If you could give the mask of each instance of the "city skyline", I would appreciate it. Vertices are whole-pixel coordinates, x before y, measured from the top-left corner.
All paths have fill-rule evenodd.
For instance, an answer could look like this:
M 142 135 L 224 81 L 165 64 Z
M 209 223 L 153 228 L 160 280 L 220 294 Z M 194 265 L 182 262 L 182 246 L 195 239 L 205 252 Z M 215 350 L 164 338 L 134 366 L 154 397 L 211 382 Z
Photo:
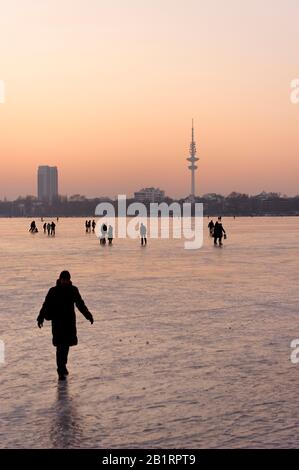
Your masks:
M 35 194 L 35 170 L 42 160 L 59 168 L 62 193 L 70 195 L 79 191 L 89 197 L 104 194 L 113 198 L 117 193 L 131 194 L 139 188 L 155 185 L 174 197 L 183 197 L 189 194 L 190 173 L 185 164 L 190 134 L 191 116 L 195 118 L 197 139 L 200 144 L 200 171 L 197 177 L 198 196 L 210 192 L 226 194 L 233 191 L 255 194 L 265 190 L 295 195 L 299 193 L 298 178 L 299 167 L 298 108 L 290 103 L 290 83 L 298 74 L 297 48 L 289 46 L 299 41 L 298 19 L 299 3 L 292 0 L 284 2 L 254 0 L 246 5 L 234 0 L 212 2 L 169 0 L 151 2 L 132 0 L 126 3 L 116 0 L 107 4 L 92 0 L 87 4 L 82 0 L 37 2 L 12 0 L 2 6 L 1 25 L 1 77 L 5 82 L 5 102 L 0 107 L 0 153 L 2 160 L 0 180 L 0 198 L 14 198 L 21 194 Z

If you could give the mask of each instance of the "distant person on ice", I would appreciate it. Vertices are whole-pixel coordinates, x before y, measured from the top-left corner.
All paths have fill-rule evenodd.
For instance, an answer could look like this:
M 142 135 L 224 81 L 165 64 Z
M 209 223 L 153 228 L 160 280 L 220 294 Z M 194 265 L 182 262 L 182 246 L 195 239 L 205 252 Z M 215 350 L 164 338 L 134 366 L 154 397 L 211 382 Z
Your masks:
M 109 224 L 108 231 L 108 239 L 109 245 L 112 245 L 113 237 L 113 227 L 110 225 Z
M 106 245 L 107 226 L 104 222 L 101 227 L 101 231 L 100 242 L 101 245 Z
M 142 246 L 147 244 L 147 239 L 146 237 L 147 231 L 146 227 L 142 222 L 140 226 L 140 230 L 141 244 Z
M 30 225 L 29 233 L 30 232 L 35 233 L 36 229 L 36 222 L 33 220 Z
M 52 220 L 51 227 L 51 235 L 54 236 L 55 236 L 55 231 L 56 225 Z
M 225 230 L 222 225 L 221 217 L 218 217 L 218 222 L 217 220 L 214 226 L 214 230 L 213 234 L 214 240 L 214 245 L 217 245 L 217 239 L 219 242 L 220 247 L 223 243 L 222 244 L 223 233 L 226 239 L 226 234 Z
M 50 236 L 51 230 L 51 224 L 49 223 L 47 223 L 47 230 L 48 236 Z
M 66 366 L 68 358 L 69 348 L 78 344 L 76 325 L 75 304 L 79 310 L 92 325 L 94 321 L 92 315 L 89 311 L 80 295 L 78 288 L 73 285 L 71 281 L 71 277 L 69 271 L 62 271 L 56 283 L 55 287 L 50 288 L 37 319 L 38 327 L 41 328 L 45 319 L 52 321 L 52 326 L 53 344 L 56 348 L 57 371 L 60 380 L 64 380 L 68 373 Z
M 208 225 L 209 231 L 211 237 L 213 236 L 214 228 L 215 224 L 214 224 L 213 220 L 211 220 Z

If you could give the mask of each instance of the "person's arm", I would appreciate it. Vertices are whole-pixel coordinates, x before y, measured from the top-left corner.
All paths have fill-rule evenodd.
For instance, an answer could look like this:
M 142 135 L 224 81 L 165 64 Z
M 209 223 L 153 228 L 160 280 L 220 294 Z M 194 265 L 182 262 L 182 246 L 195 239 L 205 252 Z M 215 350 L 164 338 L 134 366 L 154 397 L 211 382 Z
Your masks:
M 86 319 L 90 321 L 91 325 L 94 322 L 92 314 L 90 313 L 81 296 L 78 289 L 75 286 L 75 304 L 80 312 L 81 312 Z
M 46 317 L 50 306 L 50 301 L 52 294 L 52 287 L 48 292 L 45 299 L 39 314 L 37 318 L 38 327 L 41 328 Z

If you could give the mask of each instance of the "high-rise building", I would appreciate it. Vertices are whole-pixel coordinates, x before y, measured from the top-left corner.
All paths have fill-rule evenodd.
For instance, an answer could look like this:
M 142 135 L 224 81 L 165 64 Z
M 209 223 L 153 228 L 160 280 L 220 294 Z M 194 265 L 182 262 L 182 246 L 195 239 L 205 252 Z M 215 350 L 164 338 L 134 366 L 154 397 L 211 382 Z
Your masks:
M 37 183 L 38 187 L 38 199 L 45 202 L 52 203 L 54 199 L 58 197 L 58 172 L 57 167 L 43 166 L 38 166 L 38 179 Z
M 191 190 L 190 197 L 191 201 L 195 201 L 195 172 L 197 169 L 196 163 L 199 159 L 196 155 L 196 144 L 194 138 L 194 132 L 193 119 L 192 122 L 192 132 L 191 141 L 190 145 L 189 156 L 186 160 L 190 162 L 190 164 L 188 168 L 191 172 Z

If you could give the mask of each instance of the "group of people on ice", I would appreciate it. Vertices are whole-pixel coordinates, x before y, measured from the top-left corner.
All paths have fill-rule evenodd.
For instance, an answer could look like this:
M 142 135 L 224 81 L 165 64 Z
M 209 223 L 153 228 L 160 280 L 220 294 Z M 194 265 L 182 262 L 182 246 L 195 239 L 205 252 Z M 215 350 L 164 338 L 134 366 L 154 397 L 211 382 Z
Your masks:
M 36 222 L 33 220 L 30 225 L 29 232 L 34 233 L 38 233 L 38 229 L 36 225 Z
M 55 236 L 56 230 L 56 225 L 52 220 L 52 223 L 46 223 L 46 221 L 43 225 L 44 234 L 48 233 L 48 236 Z
M 93 233 L 94 232 L 95 232 L 96 223 L 95 220 L 86 220 L 85 223 L 85 227 L 86 233 L 91 233 L 91 229 Z
M 56 225 L 53 221 L 50 223 L 46 223 L 46 221 L 43 225 L 43 228 L 44 234 L 48 233 L 48 236 L 55 236 Z M 29 232 L 34 233 L 38 233 L 38 229 L 35 220 L 33 220 L 30 224 Z
M 211 220 L 208 225 L 209 230 L 210 234 L 211 237 L 214 238 L 214 245 L 216 245 L 219 243 L 220 247 L 224 244 L 222 242 L 223 236 L 225 240 L 226 238 L 226 232 L 222 224 L 222 220 L 220 215 L 215 223 Z
M 108 239 L 108 244 L 112 246 L 113 236 L 114 238 L 113 232 L 113 228 L 111 225 L 107 226 L 104 222 L 101 227 L 100 242 L 101 245 L 106 245 Z M 140 225 L 140 230 L 139 228 L 140 235 L 141 245 L 144 246 L 147 244 L 147 231 L 146 227 L 142 222 Z
M 217 221 L 214 223 L 212 219 L 209 221 L 208 226 L 210 235 L 214 240 L 214 245 L 223 245 L 222 240 L 223 238 L 226 239 L 226 232 L 222 224 L 221 216 L 219 216 Z M 113 232 L 113 228 L 110 224 L 108 227 L 105 223 L 103 223 L 100 230 L 101 231 L 99 239 L 101 245 L 106 245 L 108 239 L 108 244 L 112 245 L 113 240 L 114 236 Z M 48 236 L 55 236 L 56 225 L 52 220 L 52 223 L 43 223 L 43 229 L 45 234 L 48 233 Z M 147 245 L 147 229 L 145 225 L 141 223 L 139 228 L 141 245 L 143 246 Z M 91 232 L 95 232 L 96 224 L 95 220 L 85 220 L 85 228 L 87 233 Z M 29 232 L 34 233 L 38 233 L 38 229 L 34 220 L 30 224 Z
M 106 245 L 107 240 L 108 240 L 109 245 L 112 245 L 113 237 L 113 228 L 110 224 L 108 228 L 107 227 L 107 226 L 104 222 L 101 227 L 100 242 L 101 245 Z

